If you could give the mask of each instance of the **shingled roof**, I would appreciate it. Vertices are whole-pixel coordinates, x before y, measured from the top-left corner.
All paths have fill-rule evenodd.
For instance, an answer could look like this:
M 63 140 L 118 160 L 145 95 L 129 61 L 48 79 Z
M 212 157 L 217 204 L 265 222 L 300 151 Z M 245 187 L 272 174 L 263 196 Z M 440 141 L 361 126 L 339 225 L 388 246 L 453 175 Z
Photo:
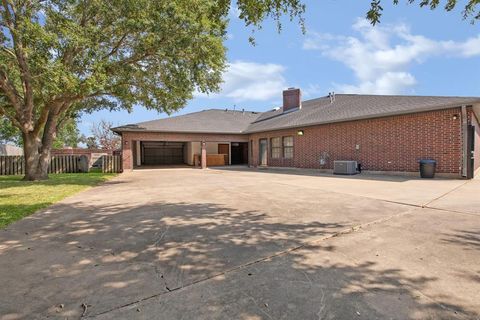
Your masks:
M 239 111 L 215 109 L 210 109 L 178 116 L 144 122 L 117 127 L 112 129 L 114 132 L 131 131 L 166 132 L 197 133 L 213 133 L 240 134 L 245 132 L 250 124 L 254 122 L 261 113 L 255 112 Z
M 223 133 L 236 134 L 260 132 L 322 124 L 380 117 L 444 109 L 464 105 L 471 105 L 480 103 L 480 97 L 457 97 L 423 96 L 377 95 L 336 94 L 333 103 L 328 96 L 302 102 L 302 108 L 294 111 L 283 113 L 283 108 L 278 108 L 264 113 L 213 109 L 162 119 L 123 126 L 111 129 L 116 132 L 129 131 L 176 132 L 207 133 Z
M 480 97 L 451 97 L 429 96 L 372 95 L 347 94 L 336 94 L 333 103 L 328 96 L 302 102 L 302 108 L 294 112 L 284 113 L 282 108 L 263 113 L 248 127 L 247 132 L 249 133 L 282 129 L 313 125 L 381 117 L 387 116 L 443 109 L 464 105 L 471 105 L 475 103 L 480 103 Z

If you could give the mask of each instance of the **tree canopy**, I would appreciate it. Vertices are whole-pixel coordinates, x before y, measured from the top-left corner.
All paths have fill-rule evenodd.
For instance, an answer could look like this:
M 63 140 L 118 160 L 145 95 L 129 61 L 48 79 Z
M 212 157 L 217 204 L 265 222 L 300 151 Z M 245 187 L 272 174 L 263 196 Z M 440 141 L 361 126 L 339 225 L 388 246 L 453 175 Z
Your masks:
M 412 4 L 418 3 L 419 7 L 425 7 L 434 10 L 440 7 L 449 12 L 455 9 L 459 1 L 457 0 L 447 0 L 443 2 L 439 0 L 406 0 L 407 3 Z M 480 19 L 480 13 L 477 6 L 480 2 L 479 0 L 469 0 L 464 3 L 462 10 L 463 19 L 470 19 L 470 23 L 474 23 L 475 21 Z M 374 25 L 380 22 L 381 17 L 383 10 L 382 4 L 382 0 L 372 0 L 370 6 L 370 10 L 366 13 L 366 18 Z M 400 0 L 392 0 L 395 5 L 399 4 Z
M 54 148 L 59 148 L 70 147 L 77 148 L 80 142 L 85 142 L 85 138 L 81 134 L 77 124 L 77 118 L 71 118 L 66 121 L 63 126 L 59 128 L 52 146 Z M 12 144 L 18 146 L 22 146 L 23 144 L 21 131 L 17 127 L 13 126 L 9 119 L 4 117 L 0 117 L 0 143 L 7 143 Z
M 226 0 L 171 0 L 167 1 L 147 0 L 1 0 L 0 11 L 0 116 L 6 117 L 21 131 L 26 158 L 26 179 L 45 179 L 52 145 L 58 129 L 63 125 L 63 121 L 81 112 L 88 112 L 102 108 L 131 110 L 132 106 L 138 104 L 147 108 L 169 113 L 183 107 L 194 91 L 209 92 L 218 90 L 226 63 L 224 42 L 231 3 Z M 282 15 L 301 17 L 305 7 L 297 0 L 238 0 L 237 5 L 244 23 L 256 27 L 267 17 L 271 17 L 279 22 Z

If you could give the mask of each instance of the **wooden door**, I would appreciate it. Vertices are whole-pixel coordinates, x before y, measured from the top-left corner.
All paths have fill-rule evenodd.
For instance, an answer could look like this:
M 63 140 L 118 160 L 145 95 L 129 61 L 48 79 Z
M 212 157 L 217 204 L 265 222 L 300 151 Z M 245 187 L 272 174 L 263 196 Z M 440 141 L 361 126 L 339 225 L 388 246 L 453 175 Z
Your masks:
M 230 148 L 229 144 L 218 144 L 218 154 L 222 154 L 225 155 L 225 165 L 227 165 L 229 164 L 229 160 Z

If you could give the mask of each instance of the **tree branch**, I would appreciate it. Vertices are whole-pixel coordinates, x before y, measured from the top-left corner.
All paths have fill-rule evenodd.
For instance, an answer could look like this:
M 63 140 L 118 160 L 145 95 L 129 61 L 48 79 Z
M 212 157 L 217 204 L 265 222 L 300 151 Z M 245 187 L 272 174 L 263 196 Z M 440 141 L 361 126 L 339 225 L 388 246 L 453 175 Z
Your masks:
M 24 88 L 24 105 L 25 109 L 22 115 L 25 123 L 30 123 L 33 115 L 33 93 L 32 80 L 25 51 L 20 37 L 15 27 L 18 23 L 16 13 L 16 8 L 10 1 L 2 0 L 3 5 L 5 9 L 5 22 L 10 32 L 12 39 L 15 53 L 20 71 L 20 75 Z M 10 11 L 10 7 L 12 11 L 15 17 L 13 17 Z
M 23 131 L 22 128 L 22 126 L 18 120 L 14 117 L 9 114 L 5 111 L 4 106 L 0 106 L 0 116 L 4 116 L 8 118 L 14 125 Z
M 18 98 L 22 98 L 18 93 L 18 92 L 11 81 L 9 79 L 6 73 L 0 67 L 0 86 L 9 100 L 16 110 L 16 111 L 20 111 L 21 102 L 20 102 Z
M 114 46 L 110 52 L 108 54 L 103 57 L 103 59 L 105 59 L 111 56 L 116 53 L 128 35 L 128 33 L 125 33 Z

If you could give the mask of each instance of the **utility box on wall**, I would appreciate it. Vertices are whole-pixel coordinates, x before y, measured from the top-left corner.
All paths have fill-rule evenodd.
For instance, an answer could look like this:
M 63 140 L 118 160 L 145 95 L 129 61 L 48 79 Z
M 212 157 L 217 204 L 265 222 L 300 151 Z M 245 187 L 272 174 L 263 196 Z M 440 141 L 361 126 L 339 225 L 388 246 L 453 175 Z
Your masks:
M 334 174 L 351 175 L 353 175 L 357 173 L 357 162 L 355 161 L 334 161 Z
M 86 155 L 82 155 L 78 157 L 77 158 L 77 168 L 78 172 L 86 173 L 89 172 L 89 168 L 90 168 L 89 164 L 89 160 L 87 156 Z

